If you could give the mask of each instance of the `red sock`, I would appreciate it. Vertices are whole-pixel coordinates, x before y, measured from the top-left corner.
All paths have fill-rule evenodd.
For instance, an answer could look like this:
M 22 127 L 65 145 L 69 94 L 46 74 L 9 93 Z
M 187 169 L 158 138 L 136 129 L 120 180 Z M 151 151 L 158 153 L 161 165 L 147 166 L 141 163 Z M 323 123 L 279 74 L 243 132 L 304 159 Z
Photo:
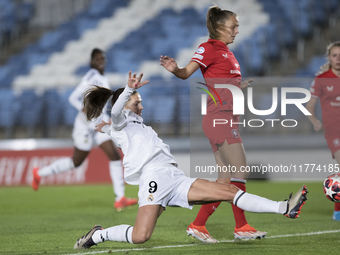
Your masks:
M 245 217 L 244 210 L 241 209 L 232 204 L 232 208 L 236 224 L 236 228 L 240 228 L 248 223 Z M 246 191 L 246 188 L 245 183 L 233 181 L 231 181 L 230 184 L 232 184 L 239 188 L 240 189 L 244 191 Z
M 340 203 L 334 203 L 335 205 L 334 211 L 340 211 Z
M 216 202 L 214 203 L 206 204 L 201 206 L 200 210 L 197 215 L 193 223 L 194 225 L 199 226 L 205 226 L 206 222 L 210 216 L 210 214 L 211 216 L 220 204 L 222 202 Z

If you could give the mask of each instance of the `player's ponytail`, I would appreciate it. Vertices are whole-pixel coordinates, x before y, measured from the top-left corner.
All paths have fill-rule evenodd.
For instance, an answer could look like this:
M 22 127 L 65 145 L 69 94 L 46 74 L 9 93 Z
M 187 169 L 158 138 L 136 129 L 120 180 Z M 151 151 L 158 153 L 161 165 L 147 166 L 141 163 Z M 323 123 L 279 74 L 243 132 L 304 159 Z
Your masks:
M 109 99 L 114 93 L 115 92 L 111 90 L 106 88 L 95 85 L 89 89 L 85 92 L 83 104 L 84 104 L 83 110 L 86 116 L 88 121 L 89 121 L 100 116 L 104 107 Z
M 213 6 L 211 7 L 210 7 L 207 13 L 207 28 L 209 32 L 209 38 L 214 39 L 219 39 L 220 35 L 220 31 L 225 29 L 224 25 L 227 20 L 231 17 L 236 15 L 234 12 L 226 10 L 222 10 L 217 6 Z
M 95 85 L 94 85 L 84 93 L 84 100 L 83 104 L 84 104 L 83 110 L 85 114 L 88 121 L 99 117 L 102 113 L 102 111 L 108 100 L 111 98 L 111 105 L 113 106 L 119 97 L 120 95 L 124 90 L 124 88 L 120 88 L 115 91 L 102 87 Z M 132 95 L 136 93 L 137 93 L 137 91 L 133 91 Z
M 331 68 L 331 64 L 328 60 L 328 62 L 321 66 L 316 74 L 317 75 L 319 75 L 327 71 Z M 326 53 L 327 57 L 330 56 L 331 51 L 333 47 L 340 47 L 340 41 L 337 41 L 332 43 L 327 46 Z

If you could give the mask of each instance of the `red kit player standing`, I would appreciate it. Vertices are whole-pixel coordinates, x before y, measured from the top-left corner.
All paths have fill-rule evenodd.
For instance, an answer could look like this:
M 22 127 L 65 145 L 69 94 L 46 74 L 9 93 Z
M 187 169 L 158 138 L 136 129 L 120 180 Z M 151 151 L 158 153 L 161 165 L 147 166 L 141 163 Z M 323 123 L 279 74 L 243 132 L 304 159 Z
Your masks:
M 306 106 L 307 110 L 312 114 L 309 118 L 314 127 L 314 131 L 320 131 L 324 126 L 325 138 L 334 158 L 335 158 L 338 164 L 340 164 L 340 87 L 340 40 L 331 44 L 327 48 L 327 52 L 328 62 L 320 68 L 317 76 L 310 89 L 312 97 Z M 323 125 L 315 116 L 314 111 L 318 98 L 320 98 L 320 100 L 322 111 Z M 334 220 L 340 221 L 340 203 L 335 203 L 335 208 L 333 216 Z
M 180 79 L 188 79 L 199 67 L 204 77 L 206 84 L 212 94 L 214 92 L 214 84 L 232 84 L 241 89 L 248 87 L 253 80 L 247 80 L 241 83 L 241 72 L 239 64 L 232 52 L 229 50 L 228 45 L 232 43 L 239 32 L 238 30 L 239 24 L 237 15 L 233 12 L 226 10 L 221 10 L 218 6 L 213 6 L 208 10 L 207 17 L 207 26 L 209 33 L 209 40 L 201 44 L 187 66 L 183 68 L 179 68 L 175 60 L 167 56 L 161 56 L 160 63 L 165 69 L 171 72 Z M 205 134 L 209 140 L 213 150 L 216 162 L 220 166 L 232 166 L 239 170 L 242 167 L 247 166 L 245 152 L 239 132 L 238 125 L 219 125 L 213 128 L 213 119 L 228 119 L 228 123 L 233 122 L 239 122 L 239 116 L 233 114 L 233 100 L 231 92 L 227 89 L 221 89 L 217 88 L 216 91 L 222 100 L 216 106 L 213 99 L 209 97 L 207 107 L 207 114 L 203 117 L 202 126 Z M 207 220 L 220 204 L 220 202 L 216 202 L 211 204 L 203 205 L 200 210 L 195 220 L 189 226 L 187 230 L 188 234 L 193 236 L 204 242 L 214 243 L 219 241 L 211 237 L 205 226 Z M 243 210 L 233 205 L 232 207 L 236 224 L 234 231 L 234 237 L 238 239 L 254 239 L 263 237 L 268 233 L 257 230 L 249 225 L 247 221 Z M 246 181 L 249 173 L 243 173 L 239 171 L 232 173 L 219 173 L 217 182 L 227 184 L 232 184 L 245 191 L 246 189 Z

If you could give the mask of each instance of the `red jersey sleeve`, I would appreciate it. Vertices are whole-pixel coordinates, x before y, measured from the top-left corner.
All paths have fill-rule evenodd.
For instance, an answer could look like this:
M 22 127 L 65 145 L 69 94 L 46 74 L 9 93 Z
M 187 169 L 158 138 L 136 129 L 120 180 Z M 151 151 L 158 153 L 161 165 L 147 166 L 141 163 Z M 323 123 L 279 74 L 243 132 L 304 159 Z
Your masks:
M 213 55 L 214 57 L 213 50 L 213 46 L 208 43 L 202 43 L 198 48 L 191 60 L 196 62 L 202 67 L 203 67 L 207 68 L 213 61 Z
M 319 98 L 321 95 L 322 90 L 321 89 L 320 82 L 320 78 L 316 77 L 312 83 L 311 86 L 310 90 L 312 97 L 317 98 Z

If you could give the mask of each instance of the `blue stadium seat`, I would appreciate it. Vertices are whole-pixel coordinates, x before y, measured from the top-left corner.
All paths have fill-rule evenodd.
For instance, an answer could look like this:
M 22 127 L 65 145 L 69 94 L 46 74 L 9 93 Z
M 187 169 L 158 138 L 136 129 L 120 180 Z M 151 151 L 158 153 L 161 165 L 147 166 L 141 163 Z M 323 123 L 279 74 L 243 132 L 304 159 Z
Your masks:
M 174 97 L 170 96 L 160 96 L 160 95 L 152 98 L 152 100 L 148 102 L 148 108 L 147 106 L 148 111 L 151 111 L 150 116 L 150 121 L 151 121 L 155 123 L 159 122 L 162 123 L 169 123 L 173 122 L 175 115 L 175 108 L 176 102 Z
M 323 1 L 323 2 L 325 5 L 325 7 L 328 13 L 332 13 L 336 12 L 338 7 L 340 6 L 340 2 L 337 0 L 326 0 L 328 1 Z
M 43 102 L 42 98 L 37 95 L 34 90 L 30 89 L 27 89 L 22 92 L 19 99 L 21 104 L 19 117 L 20 119 L 20 123 L 22 126 L 31 127 L 35 127 L 39 124 L 42 124 L 42 116 Z
M 81 66 L 78 68 L 77 69 L 75 72 L 75 73 L 77 76 L 81 76 L 81 77 L 85 75 L 86 73 L 90 68 L 89 64 L 85 64 L 87 65 Z
M 3 88 L 10 87 L 9 74 L 10 76 L 10 70 L 8 66 L 1 66 L 0 69 L 0 88 Z
M 72 126 L 74 123 L 75 118 L 78 112 L 68 101 L 68 98 L 75 88 L 68 88 L 70 89 L 66 89 L 61 95 L 61 102 L 63 106 L 63 117 L 62 115 L 63 121 L 62 119 L 63 124 L 68 126 Z
M 276 28 L 274 24 L 268 24 L 259 28 L 259 34 L 263 34 L 264 41 L 263 46 L 262 48 L 265 49 L 265 52 L 267 56 L 271 59 L 277 59 L 280 55 L 279 43 L 276 34 Z
M 20 106 L 19 101 L 15 95 L 12 89 L 0 89 L 0 127 L 12 128 L 16 124 L 18 119 Z
M 60 95 L 56 89 L 49 89 L 48 91 L 47 89 L 43 95 L 44 115 L 44 121 L 47 126 L 55 126 L 60 124 L 62 119 L 63 104 L 61 101 Z
M 76 23 L 76 32 L 79 37 L 83 34 L 86 30 L 95 28 L 96 26 L 97 28 L 98 21 L 97 19 L 85 18 L 80 18 L 75 21 Z
M 27 70 L 31 70 L 33 67 L 34 66 L 38 64 L 45 64 L 47 62 L 50 55 L 50 53 L 44 53 L 34 52 L 30 54 L 28 54 L 27 59 Z
M 38 43 L 39 46 L 39 50 L 42 52 L 51 52 L 60 51 L 62 50 L 61 45 L 62 47 L 61 42 L 63 35 L 62 31 L 58 30 L 56 30 L 54 31 L 45 33 L 40 39 Z
M 326 25 L 328 20 L 327 21 L 325 5 L 320 1 L 314 1 L 313 8 L 312 6 L 314 17 L 314 22 L 319 25 L 322 26 Z
M 111 5 L 111 0 L 93 0 L 90 4 L 88 9 L 88 13 L 91 18 L 99 18 L 108 17 L 112 15 L 113 9 Z
M 325 64 L 327 62 L 327 58 L 326 60 L 325 56 L 315 56 L 317 57 L 313 57 L 309 64 L 307 68 L 308 68 L 308 71 L 315 74 L 316 73 L 317 73 L 321 66 Z

